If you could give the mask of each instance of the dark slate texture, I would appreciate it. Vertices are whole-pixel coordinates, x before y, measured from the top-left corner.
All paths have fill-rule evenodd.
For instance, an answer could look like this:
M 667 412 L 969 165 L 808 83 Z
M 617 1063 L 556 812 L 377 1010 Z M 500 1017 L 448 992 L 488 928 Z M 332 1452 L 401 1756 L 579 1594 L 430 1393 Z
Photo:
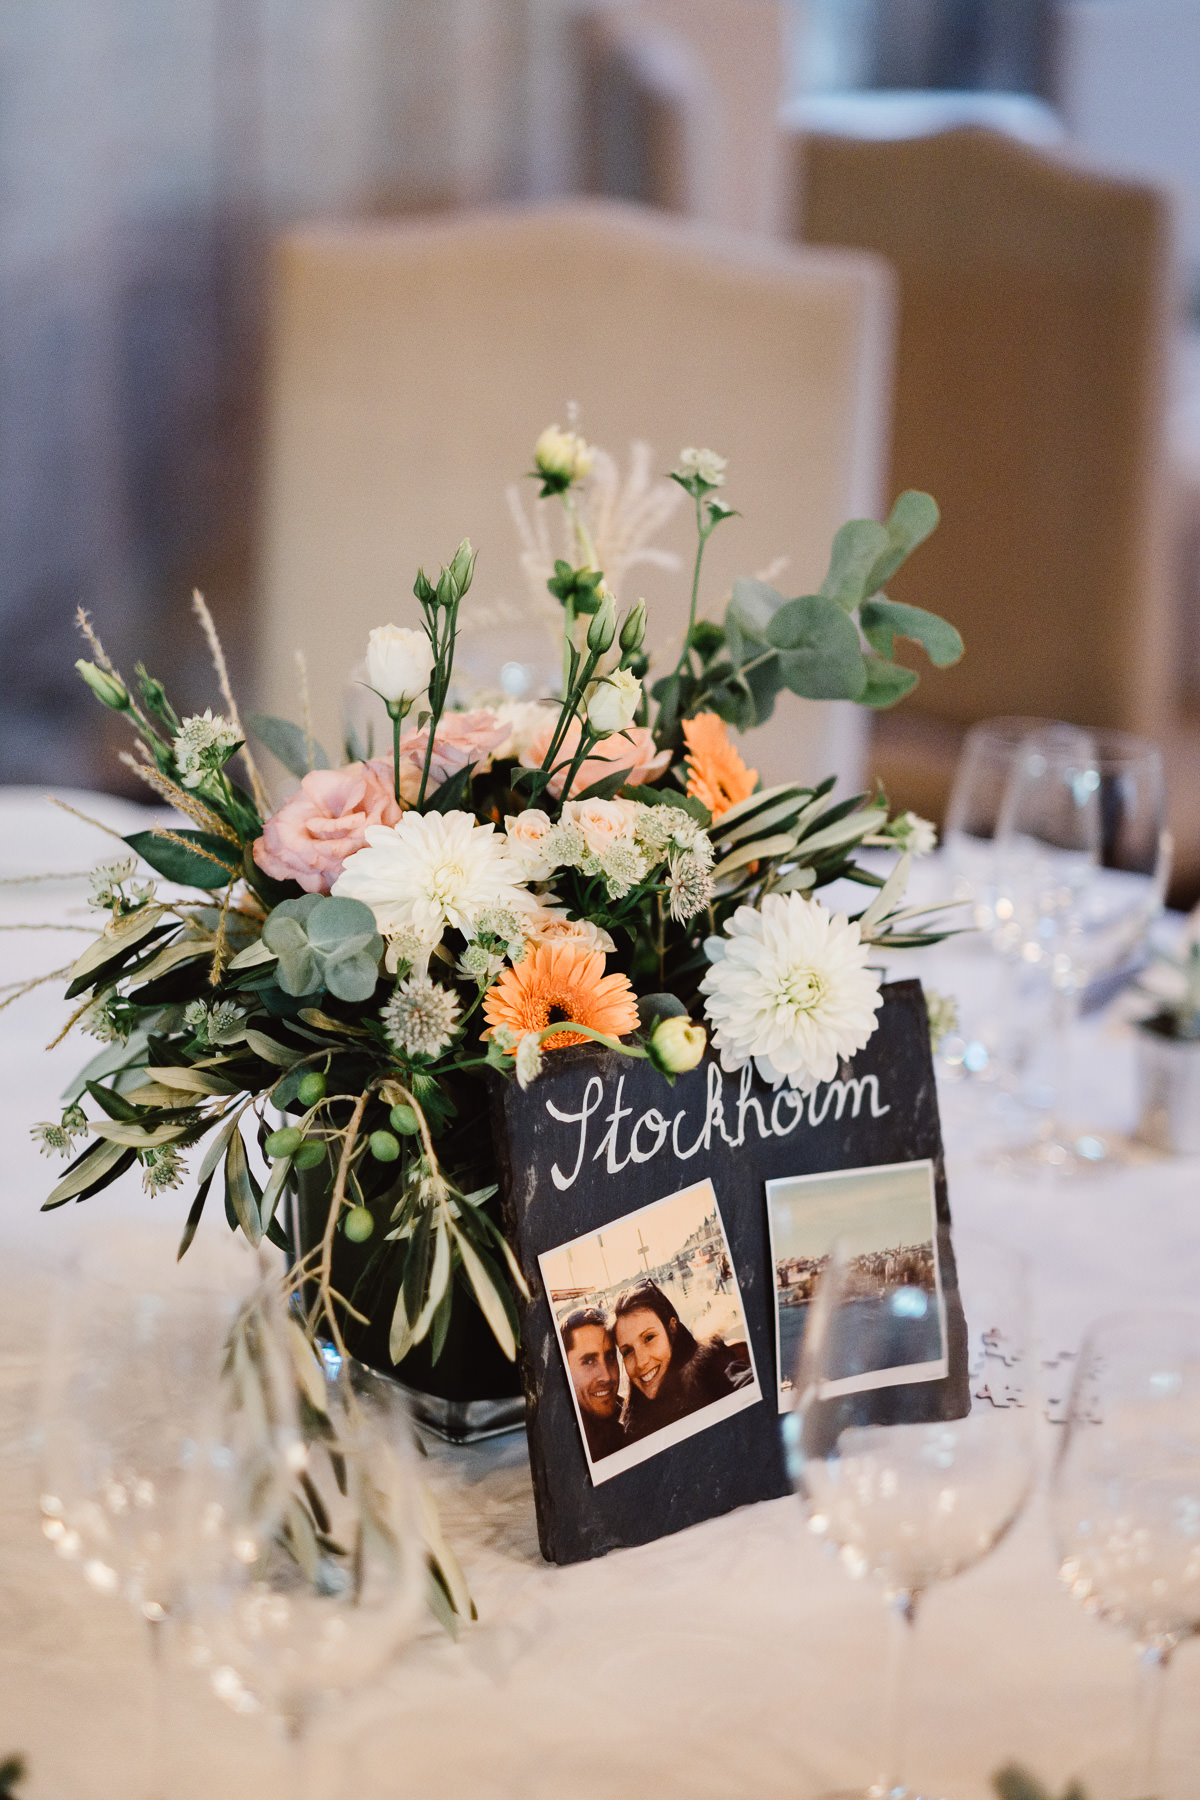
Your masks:
M 879 1026 L 865 1049 L 841 1070 L 842 1079 L 876 1077 L 883 1117 L 873 1117 L 868 1084 L 856 1118 L 850 1093 L 838 1119 L 836 1089 L 819 1125 L 805 1118 L 784 1136 L 759 1137 L 755 1102 L 769 1124 L 773 1109 L 786 1130 L 795 1109 L 755 1075 L 742 1095 L 742 1076 L 723 1075 L 711 1055 L 672 1086 L 647 1063 L 588 1046 L 554 1053 L 540 1078 L 523 1092 L 513 1080 L 496 1087 L 494 1125 L 507 1227 L 532 1295 L 523 1317 L 522 1369 L 541 1549 L 547 1560 L 568 1564 L 657 1538 L 738 1506 L 788 1493 L 777 1413 L 773 1282 L 764 1184 L 769 1178 L 930 1158 L 934 1163 L 943 1281 L 949 1324 L 951 1373 L 946 1380 L 879 1392 L 876 1417 L 960 1416 L 966 1409 L 964 1337 L 948 1245 L 949 1210 L 927 1020 L 920 982 L 910 979 L 885 986 Z M 707 1177 L 712 1180 L 738 1280 L 763 1400 L 595 1487 L 590 1480 L 554 1322 L 537 1261 L 540 1254 Z M 710 1122 L 710 1143 L 689 1157 L 676 1156 L 670 1135 L 657 1154 L 640 1163 L 630 1159 L 630 1127 L 651 1107 L 679 1126 L 677 1142 L 685 1152 L 701 1137 L 712 1092 L 719 1091 L 725 1126 Z M 579 1158 L 580 1125 L 559 1122 L 546 1108 L 578 1114 L 594 1077 L 603 1083 L 603 1099 L 588 1119 L 586 1148 L 576 1179 L 563 1192 L 551 1177 L 552 1166 L 569 1178 Z M 622 1110 L 612 1151 L 596 1157 L 617 1099 Z M 829 1089 L 816 1095 L 817 1115 Z M 656 1133 L 639 1139 L 643 1152 Z

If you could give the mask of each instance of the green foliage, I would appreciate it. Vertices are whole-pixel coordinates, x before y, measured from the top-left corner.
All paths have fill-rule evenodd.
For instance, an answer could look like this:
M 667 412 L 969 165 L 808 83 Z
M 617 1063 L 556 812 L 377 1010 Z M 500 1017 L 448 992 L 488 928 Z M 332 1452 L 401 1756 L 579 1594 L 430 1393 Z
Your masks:
M 351 1003 L 368 1000 L 375 990 L 383 944 L 370 909 L 354 899 L 306 895 L 300 899 L 284 901 L 272 911 L 263 930 L 262 943 L 278 960 L 276 979 L 286 995 L 302 996 L 326 989 L 337 998 Z
M 789 599 L 763 580 L 743 579 L 735 583 L 721 632 L 725 658 L 707 661 L 699 678 L 689 663 L 656 688 L 667 724 L 657 734 L 661 743 L 673 742 L 674 720 L 708 708 L 743 731 L 769 719 L 780 692 L 786 689 L 803 698 L 852 700 L 876 708 L 891 706 L 916 685 L 917 675 L 894 660 L 897 637 L 918 641 L 936 667 L 944 667 L 960 658 L 963 646 L 957 630 L 929 611 L 889 601 L 879 589 L 937 525 L 937 506 L 929 496 L 910 490 L 899 497 L 885 526 L 868 519 L 848 521 L 835 536 L 828 570 L 817 593 Z M 718 646 L 713 635 L 700 640 L 714 659 Z
M 575 568 L 562 558 L 555 561 L 555 573 L 547 582 L 548 591 L 566 608 L 571 609 L 577 615 L 594 615 L 601 605 L 599 591 L 604 578 L 600 570 L 588 568 Z
M 292 775 L 301 778 L 314 769 L 325 769 L 329 767 L 328 759 L 322 747 L 299 726 L 288 720 L 266 714 L 251 714 L 248 721 L 251 728 L 262 743 Z
M 124 841 L 147 863 L 161 875 L 180 885 L 208 889 L 225 887 L 242 872 L 242 856 L 240 847 L 212 834 L 197 830 L 171 827 L 171 838 L 165 838 L 153 831 L 142 831 L 127 836 Z
M 999 1800 L 1055 1800 L 1051 1790 L 1039 1783 L 1029 1772 L 1016 1764 L 1007 1766 L 993 1777 L 993 1786 Z M 1081 1786 L 1073 1782 L 1064 1790 L 1061 1800 L 1088 1800 Z
M 0 1800 L 18 1800 L 17 1791 L 17 1784 L 23 1780 L 26 1772 L 24 1760 L 19 1756 L 11 1756 L 0 1762 Z

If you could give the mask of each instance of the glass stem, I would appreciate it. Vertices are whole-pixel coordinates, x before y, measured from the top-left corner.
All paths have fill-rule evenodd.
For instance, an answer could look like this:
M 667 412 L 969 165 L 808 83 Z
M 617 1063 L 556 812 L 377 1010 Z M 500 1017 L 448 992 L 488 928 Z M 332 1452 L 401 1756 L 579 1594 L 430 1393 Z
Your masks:
M 283 1721 L 286 1751 L 287 1792 L 290 1800 L 308 1800 L 310 1765 L 307 1714 L 298 1707 L 284 1714 Z
M 1166 1676 L 1173 1647 L 1169 1640 L 1160 1640 L 1138 1646 L 1140 1702 L 1136 1768 L 1139 1774 L 1139 1795 L 1154 1800 L 1159 1791 L 1159 1757 Z
M 158 1607 L 143 1612 L 146 1626 L 147 1664 L 144 1753 L 145 1771 L 145 1792 L 148 1800 L 166 1800 L 162 1765 L 163 1747 L 168 1735 L 165 1729 L 164 1712 L 166 1690 L 164 1665 L 166 1616 Z
M 908 1674 L 911 1661 L 911 1645 L 920 1594 L 915 1591 L 900 1591 L 889 1596 L 888 1603 L 891 1622 L 883 1707 L 882 1766 L 879 1781 L 870 1792 L 880 1800 L 891 1800 L 905 1795 L 903 1776 L 907 1720 Z
M 1068 1128 L 1066 1122 L 1067 1108 L 1070 1103 L 1075 1025 L 1079 1016 L 1081 996 L 1079 984 L 1072 974 L 1061 985 L 1056 982 L 1053 990 L 1051 1013 L 1051 1032 L 1053 1060 L 1053 1095 L 1050 1113 L 1042 1129 L 1047 1143 L 1066 1143 Z

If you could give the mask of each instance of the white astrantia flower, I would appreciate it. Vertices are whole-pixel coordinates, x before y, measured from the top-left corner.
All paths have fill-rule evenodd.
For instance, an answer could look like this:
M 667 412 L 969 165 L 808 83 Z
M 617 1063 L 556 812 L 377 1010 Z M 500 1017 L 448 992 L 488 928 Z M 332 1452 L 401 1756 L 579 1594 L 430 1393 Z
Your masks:
M 818 902 L 793 893 L 766 895 L 759 909 L 741 905 L 726 924 L 723 936 L 707 939 L 705 949 L 713 964 L 700 984 L 722 1067 L 734 1072 L 753 1060 L 761 1076 L 775 1087 L 784 1081 L 801 1093 L 836 1077 L 840 1059 L 850 1057 L 867 1043 L 875 1028 L 881 999 L 878 975 L 865 966 L 870 949 L 861 943 L 858 925 L 828 911 Z
M 424 631 L 387 624 L 369 632 L 366 656 L 367 684 L 389 704 L 409 707 L 427 688 L 435 660 L 429 640 Z
M 518 1085 L 523 1089 L 527 1088 L 542 1072 L 544 1057 L 543 1047 L 536 1032 L 531 1031 L 524 1034 L 516 1048 L 515 1072 Z
M 367 826 L 367 846 L 347 858 L 333 889 L 334 896 L 356 898 L 370 907 L 381 932 L 390 936 L 412 930 L 426 947 L 435 945 L 449 928 L 472 937 L 482 913 L 501 905 L 522 913 L 532 910 L 537 902 L 522 881 L 522 871 L 491 824 L 480 825 L 469 812 L 454 810 L 444 814 L 406 812 L 394 827 Z
M 380 1012 L 385 1032 L 392 1046 L 405 1056 L 436 1056 L 450 1043 L 461 1010 L 458 999 L 450 989 L 424 975 L 412 975 L 399 984 Z
M 676 472 L 685 477 L 698 476 L 710 486 L 716 487 L 724 484 L 728 459 L 709 449 L 689 447 L 681 451 Z
M 933 823 L 908 810 L 892 821 L 876 841 L 884 841 L 917 858 L 930 854 L 937 847 L 937 830 Z
M 181 783 L 184 787 L 192 789 L 200 787 L 221 769 L 242 740 L 238 729 L 221 714 L 214 715 L 207 707 L 204 713 L 186 718 L 174 740 L 173 749 Z

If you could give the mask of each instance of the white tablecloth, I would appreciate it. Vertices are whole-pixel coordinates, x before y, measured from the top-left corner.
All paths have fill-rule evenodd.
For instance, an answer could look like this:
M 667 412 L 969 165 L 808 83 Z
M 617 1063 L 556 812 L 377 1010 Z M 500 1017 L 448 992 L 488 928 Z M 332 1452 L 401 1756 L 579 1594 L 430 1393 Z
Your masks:
M 674 1800 L 795 1800 L 872 1776 L 886 1633 L 880 1595 L 823 1555 L 791 1500 L 756 1506 L 647 1546 L 567 1570 L 540 1562 L 523 1439 L 513 1436 L 468 1452 L 434 1446 L 430 1466 L 445 1525 L 464 1562 L 481 1618 L 453 1645 L 432 1629 L 373 1691 L 330 1712 L 316 1735 L 330 1775 L 327 1800 L 515 1800 L 515 1796 L 646 1795 Z M 139 1624 L 119 1603 L 89 1592 L 74 1567 L 58 1562 L 39 1535 L 29 1434 L 39 1336 L 56 1265 L 90 1230 L 158 1231 L 168 1261 L 181 1219 L 180 1192 L 146 1200 L 131 1180 L 83 1205 L 37 1214 L 54 1172 L 28 1139 L 29 1123 L 56 1114 L 56 1097 L 87 1051 L 78 1039 L 41 1054 L 67 1014 L 59 984 L 47 985 L 0 1013 L 0 1272 L 0 1748 L 28 1754 L 27 1800 L 137 1800 L 145 1667 Z M 910 1765 L 939 1795 L 986 1800 L 989 1772 L 1016 1755 L 1059 1786 L 1087 1759 L 1124 1748 L 1132 1721 L 1133 1657 L 1120 1632 L 1087 1619 L 1058 1588 L 1040 1497 L 1010 1538 L 975 1571 L 930 1593 L 918 1633 L 911 1708 Z M 1159 1161 L 1072 1187 L 1000 1177 L 973 1154 L 982 1129 L 958 1092 L 944 1097 L 953 1213 L 1027 1249 L 1035 1268 L 1043 1343 L 1051 1354 L 1073 1345 L 1089 1318 L 1119 1305 L 1200 1303 L 1200 1163 Z M 188 1670 L 170 1674 L 172 1796 L 252 1796 L 284 1791 L 280 1749 L 266 1718 L 230 1715 Z M 117 847 L 24 792 L 0 793 L 0 876 L 42 867 L 80 870 Z M 1114 1126 L 1133 1123 L 1131 1047 L 1128 1029 L 1102 1019 L 1087 1027 L 1080 1062 L 1092 1115 Z M 1171 1676 L 1167 1747 L 1200 1769 L 1200 1649 L 1184 1646 Z M 82 883 L 0 887 L 0 924 L 81 917 Z M 80 935 L 0 932 L 0 982 L 67 962 Z M 962 955 L 933 952 L 923 967 L 942 988 L 965 976 Z M 84 803 L 129 830 L 130 811 L 92 796 Z M 1061 1368 L 1047 1370 L 1050 1399 L 1061 1393 Z

